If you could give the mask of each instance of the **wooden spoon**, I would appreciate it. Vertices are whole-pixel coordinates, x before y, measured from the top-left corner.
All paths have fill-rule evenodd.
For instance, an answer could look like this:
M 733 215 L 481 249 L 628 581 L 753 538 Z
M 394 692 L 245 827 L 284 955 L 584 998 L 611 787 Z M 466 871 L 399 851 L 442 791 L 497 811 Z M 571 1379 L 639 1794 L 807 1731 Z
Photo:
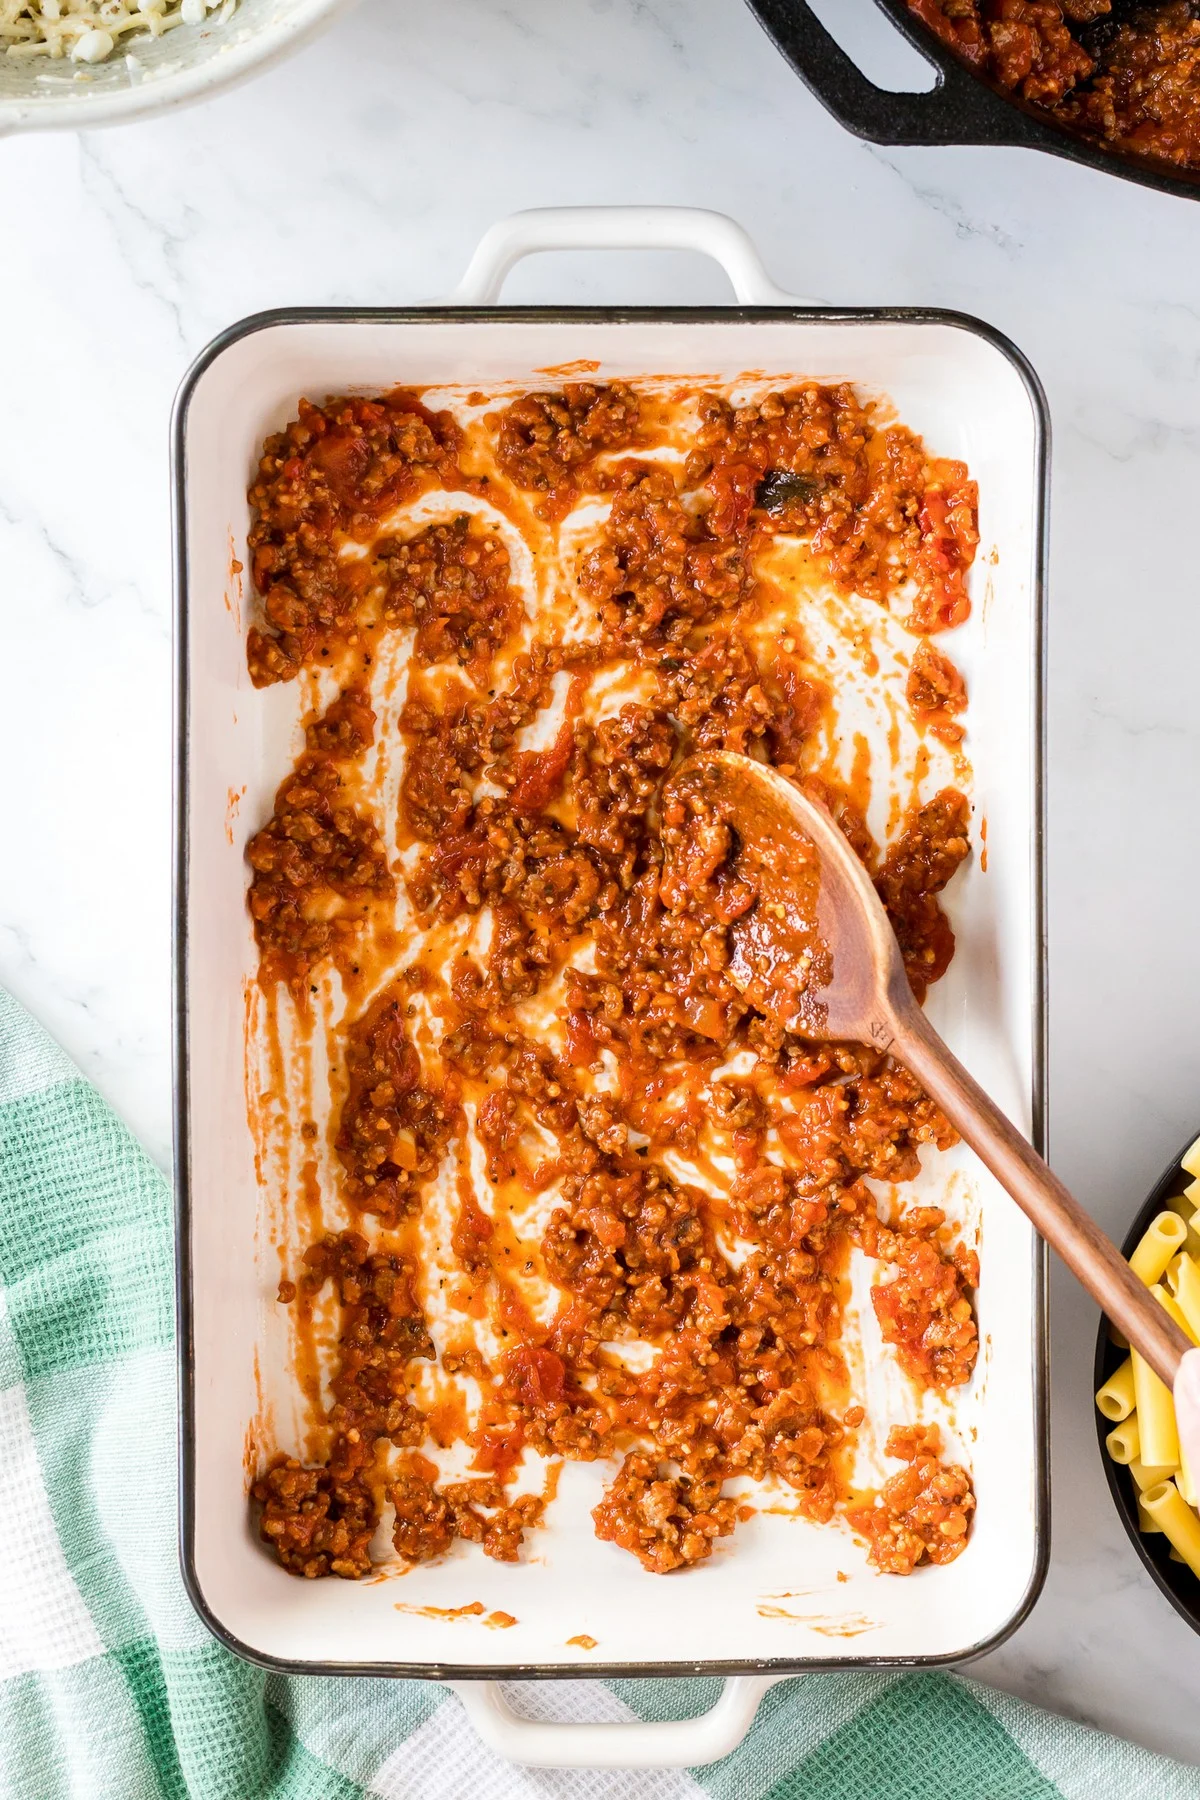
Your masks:
M 907 1067 L 1122 1333 L 1171 1389 L 1179 1363 L 1191 1345 L 1107 1237 L 941 1040 L 911 992 L 896 937 L 869 876 L 835 821 L 785 777 L 759 762 L 731 752 L 702 752 L 687 760 L 672 784 L 672 791 L 730 824 L 741 842 L 733 862 L 733 880 L 743 873 L 757 897 L 731 924 L 730 977 L 756 1004 L 807 1036 L 874 1044 Z M 672 879 L 686 879 L 686 862 Z

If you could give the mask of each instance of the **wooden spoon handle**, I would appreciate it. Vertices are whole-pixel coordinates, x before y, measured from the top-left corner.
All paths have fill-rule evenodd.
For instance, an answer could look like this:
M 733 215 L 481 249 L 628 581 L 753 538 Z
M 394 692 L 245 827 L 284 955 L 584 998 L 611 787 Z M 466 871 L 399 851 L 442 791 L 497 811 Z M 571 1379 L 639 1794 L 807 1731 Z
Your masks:
M 915 1002 L 897 1007 L 892 1018 L 897 1032 L 889 1052 L 909 1068 L 976 1153 L 1113 1322 L 1171 1390 L 1181 1357 L 1193 1346 L 1123 1259 L 1119 1251 L 1020 1133 L 949 1050 Z

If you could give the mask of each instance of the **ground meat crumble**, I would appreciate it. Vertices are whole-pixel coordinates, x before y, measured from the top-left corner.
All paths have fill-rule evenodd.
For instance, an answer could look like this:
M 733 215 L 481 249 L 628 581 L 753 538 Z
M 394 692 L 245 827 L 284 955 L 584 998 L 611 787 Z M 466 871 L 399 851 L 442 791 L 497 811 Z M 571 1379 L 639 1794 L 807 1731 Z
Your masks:
M 931 1239 L 944 1223 L 944 1215 L 938 1207 L 909 1210 L 903 1235 L 880 1229 L 872 1248 L 887 1266 L 890 1274 L 872 1289 L 872 1303 L 885 1341 L 896 1348 L 901 1367 L 916 1380 L 936 1389 L 956 1388 L 969 1378 L 978 1351 L 977 1331 L 968 1292 L 978 1283 L 978 1259 L 974 1252 L 958 1248 L 947 1257 Z
M 452 482 L 456 431 L 447 416 L 431 416 L 414 396 L 399 390 L 380 399 L 333 399 L 320 409 L 302 401 L 297 419 L 267 442 L 249 498 L 256 515 L 249 536 L 253 582 L 262 599 L 265 627 L 253 626 L 247 636 L 250 675 L 258 687 L 293 678 L 305 664 L 330 658 L 337 646 L 353 638 L 378 584 L 371 558 L 343 556 L 343 546 L 369 539 L 387 513 L 431 484 Z
M 253 871 L 249 904 L 261 957 L 260 975 L 266 985 L 280 978 L 302 990 L 311 970 L 328 959 L 339 965 L 352 956 L 374 900 L 390 899 L 396 890 L 376 821 L 356 797 L 344 762 L 369 743 L 375 714 L 365 704 L 346 693 L 308 731 L 309 748 L 277 792 L 273 818 L 250 839 L 245 853 Z
M 910 11 L 967 64 L 1003 91 L 1013 93 L 1067 127 L 1110 147 L 1180 169 L 1200 169 L 1200 19 L 1191 0 L 1171 0 L 1114 6 L 1114 0 L 908 0 Z
M 347 1029 L 345 1044 L 347 1092 L 334 1145 L 346 1174 L 346 1196 L 361 1210 L 378 1214 L 390 1225 L 418 1201 L 424 1182 L 435 1172 L 449 1139 L 453 1104 L 444 1090 L 432 1091 L 421 1082 L 421 1063 L 405 1029 L 407 991 L 401 983 L 400 992 L 386 990 L 363 1017 Z
M 801 1037 L 752 1003 L 733 978 L 730 933 L 743 897 L 726 881 L 717 915 L 697 902 L 699 887 L 719 875 L 729 839 L 682 842 L 663 788 L 692 747 L 731 748 L 766 759 L 806 783 L 832 810 L 878 886 L 918 996 L 946 970 L 955 939 L 937 898 L 968 853 L 969 805 L 954 787 L 914 805 L 885 850 L 872 841 L 861 796 L 809 761 L 832 698 L 797 637 L 755 629 L 769 600 L 768 560 L 797 537 L 834 582 L 892 610 L 918 638 L 906 694 L 915 718 L 956 748 L 966 690 L 930 636 L 962 621 L 976 540 L 974 487 L 963 464 L 937 460 L 901 425 L 881 426 L 852 388 L 806 384 L 743 406 L 699 395 L 682 467 L 648 459 L 654 420 L 631 387 L 582 383 L 522 397 L 487 415 L 484 449 L 409 393 L 309 407 L 267 446 L 252 492 L 254 573 L 265 614 L 247 649 L 258 685 L 327 667 L 340 683 L 247 851 L 262 984 L 304 996 L 327 965 L 344 981 L 347 1005 L 333 1041 L 331 1163 L 347 1230 L 325 1234 L 278 1287 L 297 1324 L 337 1338 L 315 1455 L 271 1461 L 254 1484 L 263 1535 L 288 1570 L 307 1577 L 364 1575 L 379 1530 L 411 1564 L 471 1545 L 513 1562 L 548 1496 L 512 1491 L 523 1457 L 623 1460 L 593 1518 L 597 1535 L 661 1574 L 705 1561 L 740 1518 L 728 1483 L 774 1479 L 806 1518 L 849 1517 L 879 1567 L 898 1573 L 962 1550 L 973 1502 L 966 1473 L 941 1461 L 935 1434 L 893 1433 L 888 1449 L 908 1463 L 869 1506 L 848 1507 L 850 1461 L 863 1421 L 839 1347 L 851 1252 L 878 1263 L 873 1301 L 885 1344 L 914 1382 L 946 1394 L 969 1379 L 978 1349 L 971 1299 L 979 1270 L 937 1210 L 894 1203 L 885 1221 L 867 1181 L 911 1181 L 923 1146 L 952 1143 L 951 1127 L 910 1076 L 872 1048 Z M 557 636 L 535 630 L 515 585 L 505 536 L 475 509 L 411 531 L 396 508 L 440 489 L 496 504 L 500 476 L 527 532 L 551 532 L 582 496 L 607 503 L 575 566 L 572 598 L 587 629 Z M 459 1314 L 492 1319 L 503 1350 L 434 1343 L 424 1315 L 418 1231 L 441 1191 L 453 1192 L 444 1238 Z M 370 681 L 389 634 L 412 633 L 402 696 L 377 718 Z M 472 1409 L 415 1399 L 456 1374 L 478 1386 Z M 396 897 L 411 903 L 425 948 L 397 950 Z M 723 1199 L 679 1172 L 721 1156 Z M 395 769 L 393 819 L 382 820 L 375 759 Z M 449 1480 L 431 1455 L 455 1445 L 471 1457 L 466 1474 Z M 520 1282 L 548 1283 L 553 1316 L 533 1315 Z M 512 1220 L 533 1199 L 543 1203 L 536 1237 L 523 1239 Z M 637 697 L 596 704 L 616 676 L 636 677 Z M 635 1342 L 653 1354 L 635 1367 L 619 1351 Z M 552 999 L 553 1029 L 528 1011 Z
M 887 1573 L 908 1574 L 921 1563 L 943 1564 L 955 1560 L 964 1546 L 975 1502 L 968 1474 L 961 1466 L 945 1464 L 940 1458 L 941 1440 L 937 1426 L 892 1429 L 887 1441 L 887 1455 L 903 1460 L 907 1466 L 887 1481 L 881 1491 L 868 1502 L 847 1510 L 850 1524 L 868 1539 L 870 1563 Z
M 922 640 L 914 654 L 906 687 L 906 697 L 915 717 L 926 724 L 933 734 L 951 746 L 963 740 L 964 728 L 957 720 L 967 703 L 965 683 L 960 673 L 946 656 L 927 641 Z
M 641 405 L 637 394 L 622 382 L 600 386 L 589 383 L 567 384 L 561 392 L 529 393 L 513 402 L 496 416 L 496 459 L 500 469 L 519 486 L 545 496 L 544 508 L 552 514 L 562 512 L 595 474 L 597 459 L 607 452 L 630 448 L 637 441 Z
M 714 1538 L 730 1535 L 736 1522 L 735 1501 L 720 1498 L 720 1479 L 694 1480 L 671 1476 L 650 1457 L 633 1452 L 625 1458 L 617 1478 L 593 1513 L 597 1536 L 635 1554 L 649 1572 L 663 1573 L 705 1560 L 711 1555 Z
M 433 1481 L 437 1469 L 422 1457 L 411 1457 L 387 1490 L 396 1514 L 392 1540 L 399 1555 L 411 1563 L 437 1558 L 448 1551 L 456 1537 L 480 1544 L 485 1554 L 497 1561 L 517 1562 L 525 1531 L 537 1523 L 543 1508 L 542 1497 L 528 1494 L 509 1502 L 503 1485 L 494 1480 L 479 1479 L 453 1483 L 439 1490 Z

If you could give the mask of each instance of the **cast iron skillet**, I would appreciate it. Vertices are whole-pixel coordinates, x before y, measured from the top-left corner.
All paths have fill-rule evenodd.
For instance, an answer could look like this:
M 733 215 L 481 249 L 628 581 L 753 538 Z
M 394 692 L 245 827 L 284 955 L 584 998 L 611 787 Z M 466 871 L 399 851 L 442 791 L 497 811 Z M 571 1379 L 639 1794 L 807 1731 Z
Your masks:
M 1196 1631 L 1200 1632 L 1200 1582 L 1187 1566 L 1170 1560 L 1168 1540 L 1160 1533 L 1144 1534 L 1138 1528 L 1135 1485 L 1128 1469 L 1113 1462 L 1103 1447 L 1113 1424 L 1094 1408 L 1102 1463 L 1116 1508 L 1132 1544 L 1153 1580 L 1178 1612 Z M 1182 1191 L 1189 1178 L 1179 1162 L 1195 1138 L 1182 1147 L 1178 1157 L 1168 1166 L 1134 1219 L 1121 1249 L 1128 1258 L 1154 1216 L 1164 1209 L 1169 1199 Z M 1106 1320 L 1101 1319 L 1097 1337 L 1093 1389 L 1098 1390 L 1127 1354 L 1111 1342 Z
M 1200 199 L 1200 171 L 1168 170 L 1159 162 L 1104 147 L 987 85 L 964 65 L 911 15 L 904 0 L 876 0 L 876 4 L 939 71 L 938 85 L 929 92 L 895 92 L 879 88 L 867 79 L 819 21 L 807 0 L 747 0 L 758 19 L 809 88 L 841 124 L 859 136 L 879 144 L 912 145 L 1016 145 L 1044 150 L 1168 193 Z

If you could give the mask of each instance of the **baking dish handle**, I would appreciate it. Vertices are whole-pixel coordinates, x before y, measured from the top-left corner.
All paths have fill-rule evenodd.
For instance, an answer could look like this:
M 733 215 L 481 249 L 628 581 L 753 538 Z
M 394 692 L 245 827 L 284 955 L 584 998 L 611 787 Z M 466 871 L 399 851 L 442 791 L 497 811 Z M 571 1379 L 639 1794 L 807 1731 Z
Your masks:
M 501 1683 L 494 1681 L 463 1681 L 449 1683 L 459 1697 L 478 1736 L 494 1753 L 521 1766 L 601 1769 L 702 1767 L 731 1753 L 749 1732 L 764 1693 L 782 1677 L 739 1676 L 727 1679 L 721 1696 L 711 1709 L 698 1717 L 679 1721 L 579 1723 L 538 1720 L 520 1716 L 509 1707 Z
M 738 301 L 745 305 L 796 305 L 802 303 L 772 282 L 749 236 L 731 217 L 706 209 L 670 206 L 632 205 L 537 208 L 518 212 L 496 222 L 483 237 L 449 305 L 488 305 L 497 300 L 508 272 L 525 256 L 545 251 L 591 249 L 667 249 L 695 251 L 716 260 L 727 273 Z

